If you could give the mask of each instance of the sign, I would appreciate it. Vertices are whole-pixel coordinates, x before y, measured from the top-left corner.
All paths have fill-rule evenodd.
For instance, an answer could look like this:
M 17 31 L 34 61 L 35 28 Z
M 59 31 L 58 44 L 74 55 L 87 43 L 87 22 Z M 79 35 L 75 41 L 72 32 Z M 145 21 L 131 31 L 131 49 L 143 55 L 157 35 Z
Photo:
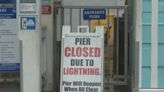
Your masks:
M 2 4 L 0 7 L 0 19 L 16 19 L 16 0 L 0 0 L 0 4 Z
M 106 10 L 104 9 L 84 9 L 83 12 L 83 19 L 86 20 L 90 20 L 101 19 L 105 19 L 106 17 Z
M 20 70 L 20 63 L 15 63 L 17 64 L 13 63 L 11 64 L 0 64 L 0 72 L 19 72 Z
M 36 3 L 20 3 L 20 12 L 23 13 L 36 13 L 36 6 L 37 8 Z
M 17 28 L 18 25 L 16 17 L 16 0 L 0 0 L 0 4 L 2 4 L 2 6 L 0 6 L 0 72 L 19 72 L 20 70 L 20 56 L 19 39 L 18 41 L 17 36 L 16 34 L 18 29 Z
M 1 8 L 0 6 L 0 19 L 16 19 L 16 8 Z
M 16 37 L 17 25 L 16 19 L 0 19 L 0 36 L 4 36 L 2 37 L 6 36 L 6 38 L 10 38 L 12 36 Z M 1 39 L 1 38 L 0 37 L 0 39 Z
M 20 50 L 19 45 L 19 40 L 13 38 L 11 41 L 11 39 L 1 38 L 0 41 L 0 72 L 4 72 L 8 71 L 12 72 L 11 71 L 17 72 L 15 71 L 20 71 L 20 60 L 19 56 L 20 58 L 19 51 L 20 51 L 19 48 Z
M 76 34 L 69 33 L 65 33 L 67 34 L 63 34 L 62 43 L 62 54 L 61 60 L 62 58 L 61 71 L 61 87 L 60 92 L 102 92 L 103 88 L 103 36 L 98 35 L 93 33 L 74 33 Z M 63 30 L 63 32 L 69 31 L 67 30 Z
M 42 5 L 42 14 L 45 14 L 50 15 L 52 10 L 51 5 Z
M 21 17 L 21 30 L 35 30 L 36 28 L 36 18 L 34 17 Z

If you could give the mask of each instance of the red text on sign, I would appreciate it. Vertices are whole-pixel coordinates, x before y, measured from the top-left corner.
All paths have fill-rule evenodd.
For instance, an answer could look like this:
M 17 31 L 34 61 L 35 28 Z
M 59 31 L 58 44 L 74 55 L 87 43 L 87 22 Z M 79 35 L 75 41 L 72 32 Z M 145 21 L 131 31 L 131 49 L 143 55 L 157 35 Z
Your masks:
M 87 48 L 89 47 L 82 47 L 84 48 L 80 47 L 75 47 L 77 48 L 73 47 L 66 47 L 64 50 L 65 56 L 68 57 L 83 57 L 81 56 L 86 57 L 100 57 L 100 48 L 95 48 L 91 47 Z

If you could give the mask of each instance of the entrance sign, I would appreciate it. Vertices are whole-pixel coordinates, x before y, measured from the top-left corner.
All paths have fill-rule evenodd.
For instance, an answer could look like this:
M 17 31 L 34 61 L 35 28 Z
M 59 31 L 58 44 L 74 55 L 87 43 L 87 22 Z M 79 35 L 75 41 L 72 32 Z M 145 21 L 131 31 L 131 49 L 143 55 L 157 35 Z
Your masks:
M 83 12 L 83 19 L 86 20 L 90 20 L 101 19 L 105 19 L 106 17 L 106 10 L 104 9 L 84 9 Z
M 62 46 L 62 53 L 61 60 L 62 58 L 61 65 L 61 76 L 60 85 L 61 89 L 60 92 L 103 92 L 103 54 L 104 48 L 103 50 L 104 39 L 103 35 L 104 37 L 103 31 L 104 33 L 103 27 L 97 27 L 97 29 L 96 33 L 91 33 L 87 32 L 87 33 L 82 32 L 82 34 L 79 29 L 78 32 L 79 33 L 71 33 L 70 28 L 70 26 L 63 26 Z

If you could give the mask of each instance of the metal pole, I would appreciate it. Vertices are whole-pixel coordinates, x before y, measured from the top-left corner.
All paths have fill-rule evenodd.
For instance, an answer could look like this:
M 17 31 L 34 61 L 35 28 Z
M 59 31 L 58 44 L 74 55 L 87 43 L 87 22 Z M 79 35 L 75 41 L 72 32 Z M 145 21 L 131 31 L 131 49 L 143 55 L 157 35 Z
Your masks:
M 110 36 L 110 28 L 108 27 L 110 27 L 109 23 L 110 25 L 110 21 L 109 18 L 110 20 L 109 16 L 110 17 L 109 13 L 109 9 L 107 9 L 107 28 L 106 32 L 107 36 L 105 39 L 107 40 L 107 51 L 108 49 L 107 53 L 109 57 L 110 49 L 109 45 L 110 46 L 109 40 L 110 40 L 109 36 Z M 109 38 L 109 39 L 108 39 L 108 38 Z
M 109 22 L 110 24 L 109 17 L 110 17 L 109 13 L 109 9 L 107 9 L 107 31 L 111 30 L 110 29 L 109 26 L 110 28 Z
M 125 16 L 123 17 L 125 17 L 124 21 L 125 19 L 124 26 L 125 24 L 124 38 L 124 72 L 125 78 L 125 82 L 127 82 L 127 77 L 128 65 L 127 67 L 128 61 L 128 48 L 127 50 L 128 42 L 128 32 L 127 25 L 128 21 L 126 20 L 128 19 L 127 16 L 128 18 L 127 12 L 127 8 L 123 10 L 125 11 Z
M 72 8 L 70 8 L 70 21 L 71 33 L 72 31 Z
M 79 25 L 81 25 L 81 7 L 79 10 Z
M 64 8 L 61 8 L 61 30 L 62 32 L 62 27 L 64 24 Z
M 110 57 L 111 57 L 110 54 L 111 50 L 110 45 L 110 41 L 108 40 L 112 39 L 108 37 L 110 37 L 110 22 L 109 18 L 110 20 L 109 9 L 107 9 L 107 31 L 106 29 L 107 33 L 106 31 L 107 37 L 105 38 L 107 42 L 106 46 L 107 44 L 107 56 L 108 54 L 107 60 L 109 60 L 108 62 L 110 62 Z M 111 69 L 111 68 L 110 67 L 110 69 Z
M 119 9 L 117 9 L 117 25 L 116 38 L 117 36 L 116 41 L 117 45 L 116 49 L 117 53 L 116 60 L 116 77 L 117 75 L 116 80 L 118 80 L 119 72 Z
M 91 20 L 89 20 L 89 32 L 91 32 Z
M 57 86 L 56 82 L 57 76 L 55 72 L 58 72 L 56 70 L 58 69 L 55 68 L 57 64 L 56 64 L 55 60 L 56 62 L 56 57 L 57 57 L 55 52 L 56 50 L 56 33 L 57 29 L 56 26 L 57 28 L 56 23 L 56 21 L 57 17 L 56 19 L 57 14 L 56 10 L 57 12 L 57 8 L 55 7 L 53 7 L 53 11 L 54 9 L 53 13 L 54 17 L 53 15 L 53 25 L 54 23 L 53 30 L 54 30 L 53 33 L 53 56 L 54 54 L 53 61 L 53 90 L 57 90 L 55 87 Z

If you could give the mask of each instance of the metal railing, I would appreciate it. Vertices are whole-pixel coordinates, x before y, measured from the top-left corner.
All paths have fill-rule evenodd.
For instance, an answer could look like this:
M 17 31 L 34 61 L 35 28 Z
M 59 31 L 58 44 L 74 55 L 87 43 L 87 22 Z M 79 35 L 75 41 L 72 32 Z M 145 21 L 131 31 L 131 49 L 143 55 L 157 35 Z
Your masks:
M 128 67 L 128 11 L 127 6 L 67 6 L 55 5 L 54 9 L 55 9 L 54 15 L 55 13 L 56 17 L 55 20 L 56 18 L 55 25 L 56 23 L 55 29 L 57 38 L 56 39 L 60 39 L 61 37 L 62 25 L 70 25 L 71 27 L 72 32 L 76 32 L 78 30 L 76 30 L 78 25 L 88 25 L 89 27 L 90 32 L 93 32 L 92 23 L 93 20 L 83 20 L 83 9 L 106 9 L 106 15 L 110 16 L 109 15 L 109 13 L 113 13 L 115 16 L 115 27 L 116 27 L 114 31 L 115 31 L 116 35 L 116 39 L 114 39 L 114 47 L 116 48 L 113 53 L 115 53 L 113 62 L 115 62 L 113 66 L 116 66 L 114 67 L 113 68 L 113 74 L 109 76 L 112 76 L 112 81 L 111 79 L 108 83 L 111 85 L 127 85 L 128 77 L 129 79 L 128 69 L 129 65 Z M 125 52 L 122 54 L 124 58 L 120 61 L 120 47 L 124 48 L 123 52 Z M 123 70 L 123 74 L 120 74 L 120 62 L 124 62 L 123 63 L 124 65 L 122 66 L 124 71 Z M 124 31 L 123 38 L 122 40 L 119 38 L 121 34 L 120 33 L 121 30 L 123 30 Z M 123 18 L 124 23 L 122 24 L 120 24 L 120 18 Z M 107 17 L 107 24 L 111 23 L 110 22 L 109 17 Z M 124 41 L 124 44 L 122 45 L 120 45 L 120 41 L 122 41 Z M 101 20 L 96 20 L 98 21 L 98 25 L 100 25 Z M 121 29 L 120 30 L 120 25 L 123 25 L 123 29 Z M 110 30 L 110 27 L 107 27 L 107 30 Z M 110 50 L 109 46 L 107 49 Z M 121 14 L 122 10 L 124 12 Z M 109 57 L 109 52 L 108 55 Z M 108 40 L 107 38 L 106 40 Z M 61 40 L 57 40 L 59 41 Z

